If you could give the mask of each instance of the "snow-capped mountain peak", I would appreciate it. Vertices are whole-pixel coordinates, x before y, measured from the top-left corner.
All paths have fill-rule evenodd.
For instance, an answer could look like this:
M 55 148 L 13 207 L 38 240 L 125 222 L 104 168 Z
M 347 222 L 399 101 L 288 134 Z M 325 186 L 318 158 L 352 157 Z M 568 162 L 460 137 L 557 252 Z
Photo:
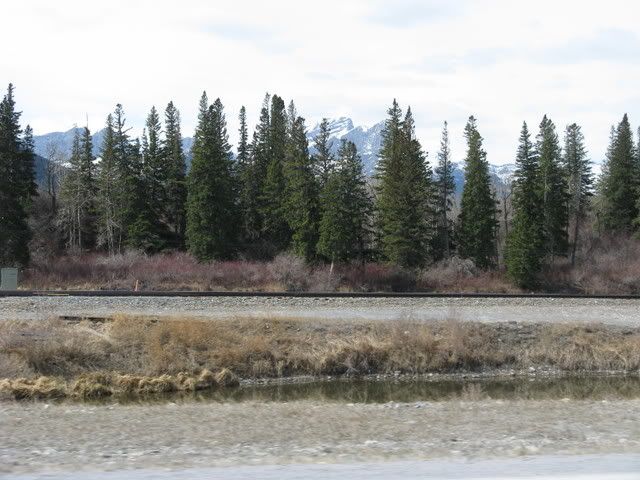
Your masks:
M 365 173 L 370 174 L 374 172 L 377 161 L 377 156 L 380 149 L 382 139 L 381 134 L 384 122 L 381 122 L 369 128 L 362 126 L 355 127 L 352 120 L 347 117 L 342 117 L 329 120 L 329 127 L 331 134 L 330 140 L 332 151 L 336 153 L 340 145 L 340 141 L 344 139 L 354 143 L 362 159 L 364 167 Z M 320 130 L 320 123 L 318 123 L 306 134 L 309 141 L 311 153 L 314 153 L 314 140 Z

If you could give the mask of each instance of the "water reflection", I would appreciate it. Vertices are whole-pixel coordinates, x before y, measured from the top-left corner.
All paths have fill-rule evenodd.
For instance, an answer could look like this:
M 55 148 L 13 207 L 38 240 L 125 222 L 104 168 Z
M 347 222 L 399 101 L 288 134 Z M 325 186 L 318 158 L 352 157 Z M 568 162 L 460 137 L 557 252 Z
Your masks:
M 179 401 L 239 402 L 248 401 L 271 402 L 286 402 L 304 400 L 311 400 L 324 402 L 371 403 L 404 402 L 496 399 L 507 400 L 538 400 L 549 399 L 596 400 L 640 398 L 640 376 L 618 376 L 614 377 L 590 376 L 586 377 L 485 379 L 427 380 L 372 380 L 364 379 L 317 381 L 302 383 L 271 385 L 254 385 L 189 394 L 180 394 L 151 398 L 118 398 L 119 403 Z

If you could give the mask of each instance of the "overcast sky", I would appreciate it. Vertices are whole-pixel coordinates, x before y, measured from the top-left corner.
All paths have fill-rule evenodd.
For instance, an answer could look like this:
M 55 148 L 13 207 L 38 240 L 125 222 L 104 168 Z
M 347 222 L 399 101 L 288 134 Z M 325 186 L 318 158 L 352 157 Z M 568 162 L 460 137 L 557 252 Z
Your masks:
M 455 159 L 464 156 L 462 132 L 467 116 L 476 115 L 490 163 L 512 163 L 522 120 L 535 130 L 545 112 L 562 132 L 571 121 L 582 124 L 592 159 L 599 162 L 605 152 L 610 126 L 628 112 L 635 131 L 640 119 L 640 2 L 636 0 L 539 0 L 535 1 L 469 0 L 257 1 L 15 0 L 2 3 L 0 81 L 15 83 L 18 106 L 23 112 L 23 122 L 32 124 L 36 134 L 66 130 L 87 120 L 94 131 L 103 127 L 105 117 L 118 102 L 123 104 L 130 124 L 138 130 L 152 104 L 161 109 L 172 99 L 183 114 L 183 135 L 192 136 L 199 96 L 204 89 L 212 100 L 219 96 L 225 105 L 232 141 L 236 135 L 238 109 L 246 104 L 252 128 L 266 91 L 294 100 L 309 129 L 322 117 L 350 116 L 356 125 L 371 125 L 383 119 L 394 96 L 405 107 L 410 104 L 416 118 L 418 135 L 433 162 L 443 120 L 449 120 Z

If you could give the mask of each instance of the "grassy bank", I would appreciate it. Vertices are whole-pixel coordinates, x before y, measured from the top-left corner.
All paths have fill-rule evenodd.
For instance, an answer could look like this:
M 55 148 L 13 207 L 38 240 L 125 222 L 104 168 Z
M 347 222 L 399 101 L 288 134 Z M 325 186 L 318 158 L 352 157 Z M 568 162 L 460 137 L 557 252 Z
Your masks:
M 118 317 L 104 322 L 28 321 L 0 323 L 0 390 L 6 396 L 16 398 L 70 396 L 89 398 L 119 394 L 143 394 L 216 388 L 236 384 L 239 379 L 281 378 L 299 376 L 351 376 L 371 374 L 410 374 L 487 372 L 503 369 L 525 370 L 531 368 L 565 372 L 637 371 L 640 367 L 640 329 L 596 325 L 582 326 L 539 324 L 486 324 L 449 321 L 435 324 L 407 321 L 377 322 L 355 321 L 351 322 L 284 319 L 231 319 L 215 320 Z

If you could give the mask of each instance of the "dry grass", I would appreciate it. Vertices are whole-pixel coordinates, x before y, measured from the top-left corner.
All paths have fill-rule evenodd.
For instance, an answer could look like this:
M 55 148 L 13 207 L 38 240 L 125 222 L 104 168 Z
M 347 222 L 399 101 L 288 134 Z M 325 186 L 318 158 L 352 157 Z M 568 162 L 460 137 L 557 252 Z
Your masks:
M 577 254 L 576 264 L 573 268 L 567 260 L 561 260 L 544 272 L 543 283 L 546 289 L 572 291 L 590 294 L 640 294 L 640 239 L 632 237 L 620 236 L 596 236 L 592 235 L 586 236 Z
M 508 281 L 503 269 L 490 271 L 477 269 L 471 261 L 455 257 L 429 266 L 422 270 L 410 270 L 382 263 L 336 265 L 332 274 L 328 264 L 307 265 L 300 258 L 287 254 L 279 255 L 271 261 L 240 260 L 199 263 L 189 254 L 180 252 L 152 255 L 129 252 L 121 255 L 109 256 L 97 253 L 37 260 L 21 277 L 21 287 L 32 289 L 119 289 L 132 290 L 137 285 L 142 290 L 169 290 L 288 291 L 394 291 L 487 292 L 506 293 L 520 291 Z M 574 268 L 567 258 L 559 258 L 541 273 L 539 287 L 540 291 L 610 294 L 640 294 L 640 239 L 623 235 L 611 236 L 595 234 L 593 226 L 586 225 L 582 231 Z
M 269 262 L 262 262 L 243 260 L 199 263 L 187 253 L 160 254 L 147 256 L 139 253 L 131 252 L 110 257 L 102 254 L 87 254 L 80 256 L 67 256 L 37 261 L 22 275 L 21 284 L 23 288 L 43 290 L 50 289 L 117 289 L 132 290 L 137 285 L 140 290 L 188 290 L 199 291 L 216 290 L 239 291 L 395 291 L 495 291 L 499 292 L 514 291 L 501 272 L 482 271 L 475 269 L 470 261 L 455 258 L 432 266 L 422 271 L 405 269 L 381 263 L 353 264 L 337 265 L 332 273 L 328 264 L 306 265 L 302 259 L 288 254 L 281 254 Z
M 21 378 L 0 380 L 0 396 L 17 399 L 37 399 L 60 398 L 68 396 L 83 399 L 97 399 L 115 395 L 136 395 L 140 396 L 178 392 L 190 392 L 222 387 L 234 386 L 238 384 L 238 378 L 231 372 L 225 369 L 215 374 L 205 369 L 198 374 L 181 373 L 174 376 L 165 374 L 156 377 L 111 373 L 89 373 L 81 374 L 76 380 L 68 381 L 62 378 L 42 376 L 34 379 Z
M 539 324 L 486 324 L 449 321 L 433 324 L 408 321 L 384 322 L 350 322 L 283 319 L 224 319 L 216 320 L 119 317 L 103 324 L 62 322 L 5 322 L 0 325 L 0 371 L 10 373 L 0 385 L 0 389 L 17 398 L 52 397 L 63 395 L 92 398 L 116 394 L 147 394 L 197 390 L 235 385 L 239 378 L 269 378 L 308 375 L 412 374 L 483 371 L 507 368 L 518 369 L 549 367 L 563 371 L 631 371 L 640 369 L 640 330 L 613 327 Z M 10 374 L 14 365 L 21 366 L 14 374 Z
M 499 270 L 485 270 L 477 269 L 471 260 L 453 257 L 437 263 L 429 268 L 422 271 L 419 276 L 417 286 L 418 290 L 446 292 L 471 292 L 518 293 L 519 289 L 509 282 L 503 271 Z

